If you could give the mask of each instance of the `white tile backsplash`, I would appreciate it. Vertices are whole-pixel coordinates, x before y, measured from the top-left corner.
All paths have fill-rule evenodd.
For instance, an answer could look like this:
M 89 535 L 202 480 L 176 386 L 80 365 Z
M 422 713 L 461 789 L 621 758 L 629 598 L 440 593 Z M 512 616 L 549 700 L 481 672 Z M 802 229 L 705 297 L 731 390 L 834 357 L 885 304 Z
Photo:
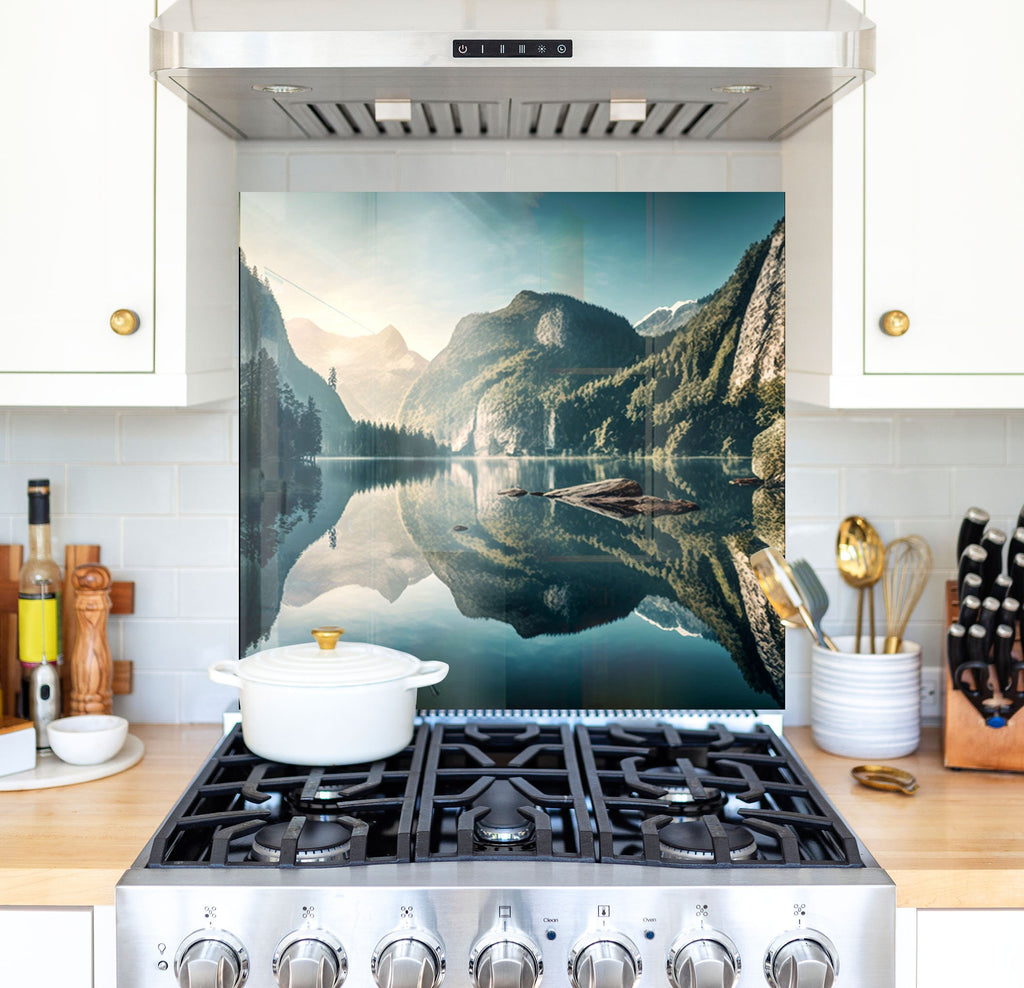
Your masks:
M 958 413 L 944 417 L 907 415 L 900 420 L 898 437 L 900 462 L 903 466 L 924 465 L 949 465 L 948 454 L 950 443 L 954 443 L 962 452 L 957 464 L 962 467 L 979 465 L 998 466 L 1006 462 L 1006 419 L 1000 415 Z
M 509 158 L 508 179 L 507 189 L 513 191 L 614 191 L 617 187 L 618 159 L 615 154 L 596 150 L 587 152 L 564 149 L 562 153 L 540 153 L 522 152 Z
M 384 154 L 366 153 L 358 155 L 337 153 L 339 154 L 296 154 L 290 156 L 288 170 L 288 189 L 293 191 L 330 192 L 372 190 L 376 191 L 393 190 L 398 187 L 398 166 L 396 154 L 390 153 Z M 243 190 L 254 187 L 246 185 L 239 185 Z M 275 191 L 258 186 L 260 191 Z M 247 156 L 239 155 L 240 162 Z
M 619 189 L 626 191 L 724 191 L 728 189 L 728 156 L 724 154 L 655 154 L 620 156 L 619 171 Z M 766 188 L 779 188 L 777 184 Z
M 53 412 L 16 412 L 10 416 L 10 460 L 17 461 L 46 459 L 73 463 L 114 463 L 116 458 L 116 418 L 113 412 L 95 412 L 76 410 L 61 413 L 60 429 L 54 429 Z
M 237 528 L 237 516 L 220 518 L 186 518 L 164 517 L 124 518 L 124 565 L 129 566 L 157 565 L 175 567 L 217 566 L 222 567 L 236 564 L 234 553 L 234 533 Z
M 171 513 L 176 505 L 177 467 L 171 465 L 145 466 L 116 464 L 88 465 L 72 464 L 68 471 L 68 497 L 76 512 L 83 514 L 146 515 Z
M 204 671 L 215 662 L 238 658 L 238 631 L 236 621 L 142 619 L 131 616 L 123 620 L 124 648 L 123 657 L 132 661 L 136 670 L 147 670 Z M 169 665 L 167 659 L 173 656 L 173 664 Z
M 448 154 L 422 154 L 404 154 L 398 158 L 398 188 L 403 191 L 448 191 L 456 187 L 461 191 L 491 191 L 504 188 L 507 180 L 508 158 L 503 154 L 486 154 L 462 155 L 455 158 Z
M 229 458 L 230 417 L 218 412 L 184 411 L 123 414 L 121 418 L 121 459 L 126 463 L 228 462 Z
M 230 463 L 214 465 L 184 465 L 180 467 L 180 510 L 183 515 L 206 514 L 236 515 L 238 507 L 239 489 L 237 464 Z
M 783 186 L 781 160 L 778 154 L 734 153 L 729 156 L 729 189 L 733 191 L 758 191 L 779 189 Z
M 237 620 L 239 604 L 237 569 L 181 569 L 177 573 L 179 607 L 177 613 L 184 618 L 221 618 L 229 616 Z

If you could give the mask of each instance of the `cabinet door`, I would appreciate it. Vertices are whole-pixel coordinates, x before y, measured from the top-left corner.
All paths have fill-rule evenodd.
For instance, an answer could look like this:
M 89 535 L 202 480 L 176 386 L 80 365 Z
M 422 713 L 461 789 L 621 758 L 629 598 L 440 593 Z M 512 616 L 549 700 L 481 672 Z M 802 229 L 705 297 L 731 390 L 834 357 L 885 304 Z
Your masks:
M 865 307 L 864 368 L 867 374 L 1024 374 L 1024 353 L 1019 328 L 1024 198 L 1020 180 L 1024 167 L 1024 106 L 1019 97 L 1019 40 L 1024 33 L 1024 5 L 998 0 L 976 0 L 966 6 L 953 0 L 867 0 L 866 13 L 877 23 L 877 75 L 865 86 Z M 889 337 L 878 326 L 883 313 L 896 309 L 908 313 L 911 325 L 905 336 Z
M 44 3 L 19 4 L 0 34 L 0 60 L 9 89 L 0 159 L 0 212 L 3 234 L 0 240 L 0 372 L 40 372 L 153 371 L 153 282 L 154 84 L 148 74 L 147 27 L 153 15 L 153 0 L 48 0 Z M 133 335 L 119 336 L 110 329 L 110 315 L 119 308 L 137 312 L 141 325 Z
M 1016 949 L 1024 923 L 1024 910 L 930 909 L 917 911 L 917 988 L 943 988 L 947 986 L 993 985 L 1018 986 L 1024 984 Z M 991 954 L 994 944 L 996 953 Z
M 0 908 L 0 983 L 7 985 L 41 986 L 58 984 L 63 988 L 93 988 L 93 933 L 91 908 L 41 908 Z

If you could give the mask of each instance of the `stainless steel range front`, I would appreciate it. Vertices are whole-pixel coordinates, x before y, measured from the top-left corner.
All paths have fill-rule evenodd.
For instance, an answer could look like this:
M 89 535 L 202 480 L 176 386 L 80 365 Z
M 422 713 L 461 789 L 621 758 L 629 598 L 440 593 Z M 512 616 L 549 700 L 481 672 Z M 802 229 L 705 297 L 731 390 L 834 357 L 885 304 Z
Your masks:
M 444 982 L 481 988 L 532 988 L 539 983 L 576 988 L 631 988 L 637 983 L 682 988 L 729 988 L 736 985 L 892 988 L 895 889 L 783 741 L 765 724 L 675 726 L 668 720 L 623 718 L 606 723 L 436 718 L 417 727 L 412 743 L 399 754 L 372 764 L 307 769 L 267 762 L 247 750 L 237 726 L 223 740 L 117 889 L 119 986 L 201 988 L 360 988 L 434 988 Z

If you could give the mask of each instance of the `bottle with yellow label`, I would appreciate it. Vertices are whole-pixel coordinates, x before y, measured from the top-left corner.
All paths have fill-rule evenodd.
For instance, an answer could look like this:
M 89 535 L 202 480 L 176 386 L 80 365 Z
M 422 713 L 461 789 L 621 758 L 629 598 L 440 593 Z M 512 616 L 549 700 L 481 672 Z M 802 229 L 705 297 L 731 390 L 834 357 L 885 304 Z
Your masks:
M 50 488 L 48 478 L 28 481 L 29 525 L 28 555 L 19 573 L 18 625 L 19 633 L 19 657 L 22 669 L 23 685 L 22 705 L 28 700 L 28 680 L 33 668 L 44 661 L 59 664 L 62 660 L 61 637 L 61 603 L 62 583 L 60 570 L 52 555 L 50 527 Z

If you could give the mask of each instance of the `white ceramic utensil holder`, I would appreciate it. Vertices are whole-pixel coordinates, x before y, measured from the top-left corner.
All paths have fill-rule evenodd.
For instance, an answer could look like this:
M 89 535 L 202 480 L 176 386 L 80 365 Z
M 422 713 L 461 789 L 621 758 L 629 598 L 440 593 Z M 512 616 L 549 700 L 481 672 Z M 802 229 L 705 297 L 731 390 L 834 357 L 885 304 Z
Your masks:
M 921 650 L 918 644 L 904 640 L 901 653 L 890 655 L 880 654 L 884 639 L 877 639 L 876 654 L 853 653 L 854 636 L 839 636 L 834 639 L 840 651 L 835 652 L 812 645 L 811 700 L 810 709 L 812 734 L 819 747 L 833 754 L 867 760 L 898 758 L 915 752 L 920 740 L 920 686 Z

